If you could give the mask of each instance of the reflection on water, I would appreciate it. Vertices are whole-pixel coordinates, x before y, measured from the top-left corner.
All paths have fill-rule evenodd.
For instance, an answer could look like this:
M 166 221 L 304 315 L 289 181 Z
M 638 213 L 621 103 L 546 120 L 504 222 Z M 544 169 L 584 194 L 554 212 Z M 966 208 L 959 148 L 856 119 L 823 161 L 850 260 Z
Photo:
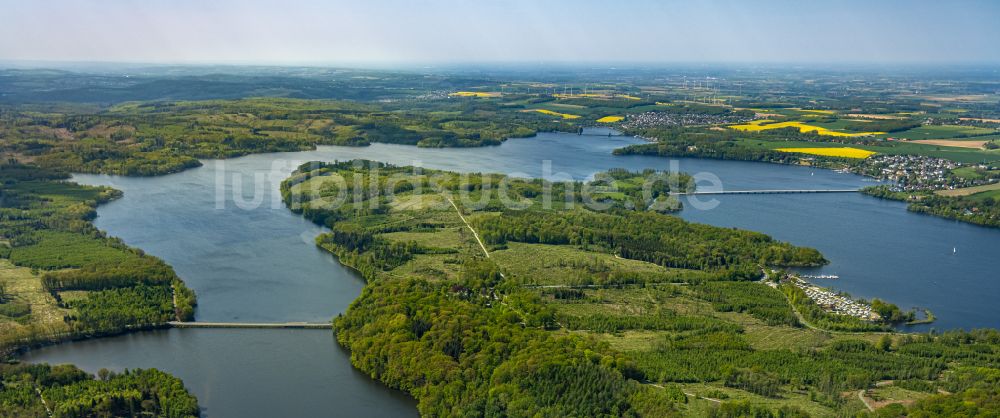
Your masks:
M 26 360 L 36 362 L 73 363 L 92 373 L 102 368 L 116 369 L 153 367 L 168 371 L 183 379 L 186 386 L 195 393 L 206 417 L 306 417 L 329 416 L 416 416 L 415 403 L 406 393 L 388 390 L 362 373 L 350 367 L 346 355 L 328 330 L 284 329 L 170 329 L 66 344 L 28 353 Z
M 808 168 L 758 163 L 689 159 L 670 160 L 656 157 L 611 155 L 612 149 L 638 142 L 636 138 L 542 134 L 535 138 L 510 140 L 497 147 L 469 149 L 428 149 L 382 144 L 361 148 L 322 146 L 317 151 L 255 155 L 223 161 L 206 161 L 203 167 L 153 179 L 78 174 L 77 182 L 113 186 L 126 192 L 124 198 L 100 207 L 96 226 L 170 263 L 199 296 L 198 320 L 255 322 L 324 321 L 345 310 L 364 284 L 355 274 L 315 247 L 312 240 L 322 229 L 287 211 L 280 203 L 278 185 L 296 165 L 313 160 L 332 161 L 359 158 L 465 172 L 485 172 L 582 180 L 609 167 L 675 169 L 720 179 L 725 190 L 859 188 L 871 183 L 858 176 Z M 1000 259 L 994 255 L 1000 231 L 906 212 L 904 204 L 853 194 L 703 196 L 720 202 L 713 210 L 698 210 L 689 202 L 681 216 L 692 221 L 757 230 L 796 244 L 818 248 L 832 263 L 818 270 L 842 278 L 820 283 L 864 297 L 879 297 L 903 306 L 929 307 L 939 318 L 935 328 L 1000 327 L 1000 306 L 992 302 L 1000 292 Z M 329 415 L 333 411 L 350 415 L 393 415 L 403 410 L 415 413 L 412 401 L 380 386 L 350 368 L 347 354 L 332 345 L 329 332 L 294 330 L 173 330 L 59 345 L 28 354 L 29 361 L 76 362 L 92 371 L 101 367 L 158 367 L 184 378 L 211 416 L 289 416 Z

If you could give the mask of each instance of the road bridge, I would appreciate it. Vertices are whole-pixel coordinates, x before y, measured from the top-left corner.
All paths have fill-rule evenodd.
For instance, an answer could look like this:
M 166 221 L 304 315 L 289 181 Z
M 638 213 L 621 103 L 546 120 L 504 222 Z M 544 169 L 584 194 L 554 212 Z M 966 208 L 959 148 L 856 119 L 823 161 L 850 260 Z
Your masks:
M 332 329 L 332 323 L 285 322 L 283 323 L 253 323 L 209 322 L 193 321 L 195 322 L 181 321 L 172 321 L 167 324 L 176 328 L 267 328 L 290 329 Z
M 763 189 L 759 190 L 728 190 L 706 191 L 701 191 L 678 193 L 670 193 L 673 195 L 715 195 L 738 194 L 784 194 L 807 193 L 856 193 L 860 191 L 857 189 L 776 189 L 772 190 Z

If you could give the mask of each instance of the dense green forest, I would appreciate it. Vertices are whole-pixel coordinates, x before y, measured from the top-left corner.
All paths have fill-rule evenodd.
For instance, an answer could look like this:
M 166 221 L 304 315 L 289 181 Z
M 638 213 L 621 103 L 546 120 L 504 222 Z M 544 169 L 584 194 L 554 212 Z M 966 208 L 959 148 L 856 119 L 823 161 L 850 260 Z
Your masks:
M 582 206 L 545 208 L 532 191 L 538 180 L 511 180 L 521 209 L 503 209 L 491 187 L 453 174 L 362 161 L 304 165 L 282 184 L 283 197 L 291 209 L 332 230 L 318 237 L 316 243 L 362 273 L 368 284 L 346 313 L 333 320 L 339 342 L 351 351 L 352 364 L 374 378 L 417 397 L 421 414 L 436 416 L 661 416 L 684 415 L 735 416 L 862 416 L 868 413 L 856 394 L 861 390 L 879 397 L 886 381 L 898 382 L 891 387 L 923 400 L 911 408 L 945 408 L 959 398 L 991 391 L 1000 362 L 1000 334 L 994 331 L 932 335 L 845 333 L 838 330 L 881 330 L 883 326 L 828 313 L 813 304 L 756 281 L 761 274 L 759 265 L 783 266 L 822 263 L 819 253 L 772 240 L 765 235 L 688 223 L 657 211 L 613 206 L 599 212 Z M 460 190 L 475 190 L 475 200 L 455 197 Z M 807 328 L 797 317 L 802 314 L 809 323 L 826 329 Z M 345 203 L 333 197 L 342 193 L 356 198 Z M 939 388 L 955 395 L 929 396 Z M 481 249 L 473 230 L 484 240 Z
M 670 157 L 686 157 L 749 161 L 775 162 L 789 164 L 798 160 L 797 156 L 768 149 L 754 149 L 743 146 L 736 140 L 741 134 L 727 131 L 719 131 L 709 134 L 700 130 L 694 130 L 682 128 L 648 128 L 633 133 L 641 136 L 656 139 L 655 143 L 633 145 L 614 150 L 615 155 L 650 155 Z
M 401 105 L 339 101 L 257 98 L 253 99 L 176 102 L 126 103 L 95 112 L 0 110 L 0 153 L 44 167 L 68 171 L 138 175 L 155 175 L 175 172 L 200 165 L 198 159 L 235 157 L 252 153 L 309 150 L 318 145 L 341 145 L 362 146 L 377 142 L 434 147 L 461 147 L 497 145 L 507 138 L 532 136 L 539 131 L 577 131 L 577 127 L 540 114 L 520 112 L 493 102 L 476 103 L 465 100 L 412 103 Z
M 6 353 L 19 348 L 86 335 L 112 334 L 132 329 L 160 326 L 171 320 L 193 318 L 195 297 L 167 264 L 97 230 L 91 222 L 97 205 L 120 196 L 120 192 L 108 188 L 83 186 L 65 181 L 66 175 L 56 171 L 13 163 L 0 166 L 0 180 L 3 186 L 0 196 L 0 263 L 4 293 L 0 303 L 6 315 L 0 316 L 0 327 L 3 331 L 0 347 Z
M 168 418 L 183 418 L 200 416 L 197 400 L 189 394 L 180 380 L 156 369 L 142 370 L 126 370 L 120 374 L 102 369 L 96 377 L 69 365 L 50 366 L 45 364 L 31 365 L 14 365 L 0 364 L 0 417 L 41 417 L 46 416 L 63 418 L 152 416 Z
M 948 197 L 938 195 L 932 192 L 915 192 L 893 191 L 887 186 L 872 186 L 862 189 L 864 193 L 877 197 L 907 202 L 907 209 L 914 212 L 930 214 L 946 218 L 959 220 L 985 226 L 1000 227 L 1000 203 L 993 193 L 988 192 L 966 196 Z
M 759 282 L 762 268 L 824 264 L 819 252 L 779 242 L 763 234 L 689 223 L 667 214 L 682 208 L 671 193 L 694 190 L 687 174 L 611 170 L 584 184 L 460 174 L 357 161 L 305 164 L 282 185 L 282 197 L 292 210 L 329 229 L 315 243 L 361 273 L 369 284 L 347 312 L 334 320 L 338 341 L 350 350 L 353 364 L 372 377 L 416 396 L 422 414 L 437 416 L 995 416 L 1000 382 L 1000 336 L 995 330 L 908 335 L 885 332 L 887 325 L 829 313 L 787 283 L 773 288 Z M 195 298 L 167 264 L 96 230 L 91 223 L 96 205 L 118 197 L 118 191 L 66 183 L 65 171 L 155 176 L 195 167 L 205 158 L 226 158 L 261 152 L 310 150 L 319 145 L 405 144 L 426 147 L 488 146 L 541 131 L 573 132 L 616 114 L 624 119 L 606 125 L 659 141 L 615 151 L 619 154 L 712 158 L 845 167 L 855 163 L 841 158 L 799 156 L 774 150 L 787 143 L 860 147 L 887 154 L 928 155 L 984 165 L 995 160 L 995 124 L 964 117 L 997 118 L 996 102 L 961 102 L 961 109 L 909 93 L 909 79 L 860 77 L 853 74 L 772 74 L 719 72 L 741 83 L 728 97 L 644 72 L 621 74 L 582 69 L 571 74 L 533 74 L 527 82 L 506 81 L 519 74 L 464 77 L 314 69 L 281 70 L 282 74 L 219 75 L 188 68 L 164 77 L 0 70 L 0 279 L 0 351 L 77 337 L 115 333 L 193 318 Z M 198 415 L 197 405 L 178 380 L 154 370 L 99 374 L 97 380 L 69 366 L 0 365 L 0 416 L 45 415 L 44 398 L 57 416 Z M 996 216 L 993 198 L 947 199 L 928 194 L 910 209 L 986 224 Z M 849 132 L 882 131 L 887 135 L 832 138 L 791 128 L 739 133 L 726 127 L 734 121 L 765 117 L 776 122 L 796 121 Z M 983 150 L 885 141 L 889 137 L 984 138 Z M 991 83 L 938 83 L 933 94 L 993 93 Z M 896 307 L 878 304 L 888 321 L 906 320 Z M 871 414 L 862 398 L 890 401 Z M 660 179 L 647 189 L 643 179 Z M 484 95 L 453 95 L 466 90 Z
M 495 217 L 485 217 L 474 224 L 486 243 L 503 244 L 509 241 L 580 246 L 586 249 L 593 247 L 625 258 L 645 261 L 667 267 L 703 270 L 727 269 L 733 272 L 734 278 L 753 278 L 760 276 L 759 265 L 790 266 L 816 266 L 827 262 L 817 251 L 774 241 L 764 234 L 689 223 L 675 217 L 666 217 L 651 212 L 625 211 L 614 213 L 598 213 L 586 211 L 564 212 L 532 212 L 507 210 Z
M 0 333 L 0 356 L 5 358 L 19 350 L 42 344 L 89 336 L 113 334 L 131 330 L 160 326 L 171 320 L 193 318 L 195 297 L 166 263 L 105 235 L 91 224 L 97 205 L 121 196 L 119 191 L 109 188 L 82 186 L 66 181 L 67 175 L 61 172 L 13 163 L 0 164 Z M 0 417 L 42 416 L 67 417 L 132 416 L 192 417 L 200 415 L 196 399 L 187 392 L 180 380 L 158 370 L 133 370 L 119 374 L 102 372 L 99 380 L 71 366 L 27 365 L 0 365 Z
M 807 160 L 801 155 L 777 151 L 782 142 L 810 142 L 826 144 L 834 142 L 827 137 L 811 132 L 801 133 L 797 128 L 786 128 L 754 132 L 743 132 L 729 129 L 721 130 L 708 130 L 700 128 L 648 128 L 632 130 L 628 132 L 647 138 L 654 138 L 656 142 L 627 146 L 613 151 L 617 155 L 650 155 L 668 157 L 708 158 L 712 159 L 766 162 L 784 164 L 799 164 Z M 822 167 L 839 168 L 858 162 L 851 159 L 810 155 L 808 159 L 810 164 Z M 839 138 L 835 140 L 846 145 L 860 144 L 871 145 L 876 141 L 870 138 Z M 762 141 L 769 146 L 752 146 L 755 141 Z

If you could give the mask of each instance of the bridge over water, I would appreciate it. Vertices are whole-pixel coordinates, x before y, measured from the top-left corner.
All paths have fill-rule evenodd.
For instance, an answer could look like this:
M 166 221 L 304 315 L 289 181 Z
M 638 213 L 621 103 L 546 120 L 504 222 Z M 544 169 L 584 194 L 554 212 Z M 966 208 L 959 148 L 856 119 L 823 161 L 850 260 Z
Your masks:
M 856 193 L 861 190 L 855 189 L 784 189 L 768 190 L 765 189 L 761 190 L 728 190 L 706 191 L 701 191 L 678 193 L 670 193 L 673 195 L 714 195 L 737 194 L 784 194 L 807 193 Z
M 284 322 L 286 323 L 242 323 L 220 322 L 190 322 L 172 321 L 167 324 L 175 328 L 256 328 L 289 329 L 332 329 L 332 323 Z

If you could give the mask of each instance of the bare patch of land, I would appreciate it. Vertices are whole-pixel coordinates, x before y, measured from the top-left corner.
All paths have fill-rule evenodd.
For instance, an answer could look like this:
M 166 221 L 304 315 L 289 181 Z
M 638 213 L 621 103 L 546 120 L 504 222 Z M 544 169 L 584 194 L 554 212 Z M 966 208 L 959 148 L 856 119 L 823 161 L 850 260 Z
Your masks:
M 937 194 L 943 196 L 955 197 L 960 196 L 966 196 L 986 191 L 1000 190 L 1000 183 L 994 183 L 985 185 L 964 188 L 949 190 L 941 190 L 934 192 Z
M 864 114 L 852 113 L 845 116 L 856 118 L 867 119 L 890 120 L 901 119 L 905 118 L 901 116 L 881 114 Z
M 929 139 L 927 140 L 913 140 L 908 142 L 910 142 L 931 145 L 978 149 L 982 149 L 988 141 L 982 140 L 951 140 Z
M 59 307 L 54 298 L 43 288 L 40 276 L 29 268 L 15 266 L 8 261 L 0 259 L 0 283 L 5 289 L 5 304 L 19 304 L 25 307 L 23 316 L 11 317 L 0 314 L 0 345 L 16 343 L 23 339 L 29 339 L 35 335 L 56 335 L 70 331 L 63 319 L 70 311 Z
M 963 118 L 959 118 L 959 120 L 966 121 L 976 121 L 990 123 L 1000 123 L 1000 119 L 980 118 L 961 117 Z
M 979 102 L 986 101 L 989 97 L 984 94 L 968 94 L 964 95 L 929 95 L 915 96 L 917 97 L 921 97 L 926 100 L 949 103 L 956 102 Z

